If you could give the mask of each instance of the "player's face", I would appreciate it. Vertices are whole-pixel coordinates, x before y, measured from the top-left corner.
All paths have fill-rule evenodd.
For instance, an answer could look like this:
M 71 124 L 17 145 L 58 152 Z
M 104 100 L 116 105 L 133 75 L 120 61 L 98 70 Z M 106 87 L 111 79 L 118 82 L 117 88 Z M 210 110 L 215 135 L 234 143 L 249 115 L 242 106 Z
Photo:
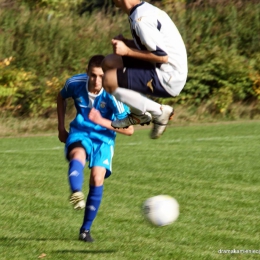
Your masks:
M 91 67 L 88 71 L 89 80 L 88 87 L 89 91 L 99 91 L 102 87 L 102 79 L 104 74 L 102 68 L 100 67 Z

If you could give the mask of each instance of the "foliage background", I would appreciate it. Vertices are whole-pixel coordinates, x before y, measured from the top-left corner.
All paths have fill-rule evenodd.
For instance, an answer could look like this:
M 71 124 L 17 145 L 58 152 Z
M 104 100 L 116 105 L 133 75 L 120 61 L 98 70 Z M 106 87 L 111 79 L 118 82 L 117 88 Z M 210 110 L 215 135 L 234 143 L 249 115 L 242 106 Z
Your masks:
M 22 117 L 50 117 L 54 115 L 56 96 L 65 81 L 69 76 L 84 71 L 88 60 L 93 55 L 99 53 L 106 55 L 112 52 L 110 44 L 111 37 L 121 33 L 130 38 L 127 16 L 113 8 L 92 8 L 82 14 L 81 10 L 86 5 L 94 5 L 90 1 L 62 0 L 39 0 L 35 1 L 27 0 L 20 0 L 12 1 L 0 0 L 0 107 L 1 115 L 10 115 Z M 159 100 L 160 102 L 167 103 L 186 108 L 191 114 L 200 113 L 205 117 L 225 118 L 232 119 L 247 117 L 252 119 L 259 118 L 260 102 L 260 2 L 255 0 L 244 1 L 232 0 L 199 1 L 165 0 L 153 3 L 167 11 L 180 30 L 187 48 L 189 64 L 189 74 L 186 86 L 180 95 L 174 98 Z

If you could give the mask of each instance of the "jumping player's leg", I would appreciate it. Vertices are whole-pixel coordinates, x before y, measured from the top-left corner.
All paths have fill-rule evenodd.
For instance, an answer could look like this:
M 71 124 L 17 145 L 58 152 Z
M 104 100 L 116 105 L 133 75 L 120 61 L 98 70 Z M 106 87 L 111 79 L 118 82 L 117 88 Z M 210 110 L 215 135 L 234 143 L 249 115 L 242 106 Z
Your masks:
M 149 99 L 142 94 L 127 88 L 127 76 L 121 80 L 122 86 L 119 86 L 118 79 L 118 74 L 117 69 L 122 70 L 124 74 L 124 65 L 128 65 L 126 61 L 124 62 L 121 56 L 114 54 L 109 54 L 104 60 L 102 64 L 103 71 L 105 72 L 103 79 L 103 86 L 107 92 L 114 95 L 117 99 L 126 104 L 131 108 L 131 112 L 137 115 L 141 115 L 148 111 L 153 115 L 160 115 L 161 111 L 160 109 L 161 105 Z
M 106 56 L 102 63 L 102 70 L 105 72 L 112 69 L 122 69 L 124 66 L 124 64 L 121 56 L 114 54 L 110 54 Z
M 150 114 L 152 115 L 154 125 L 150 136 L 154 139 L 159 138 L 165 130 L 169 120 L 173 114 L 173 109 L 169 106 L 164 106 L 144 96 L 145 94 L 161 97 L 168 97 L 170 96 L 161 85 L 155 70 L 150 63 L 148 63 L 136 60 L 127 60 L 124 63 L 122 57 L 115 55 L 108 55 L 103 62 L 105 68 L 106 67 L 103 79 L 103 86 L 106 90 L 108 92 L 112 94 L 119 100 L 128 105 L 131 109 L 131 114 L 129 117 L 122 120 L 116 120 L 112 122 L 112 126 L 116 128 L 125 128 L 132 124 L 149 124 L 151 119 Z M 122 68 L 122 64 L 130 66 Z M 110 69 L 114 66 L 114 69 Z
M 122 88 L 118 86 L 117 75 L 117 69 L 113 69 L 106 72 L 105 71 L 103 82 L 103 86 L 107 92 L 114 95 L 118 100 L 124 103 L 130 107 L 132 112 L 139 115 L 144 114 L 147 110 L 147 104 L 149 100 L 150 102 L 156 106 L 158 104 L 147 98 L 143 95 L 135 91 L 128 89 Z

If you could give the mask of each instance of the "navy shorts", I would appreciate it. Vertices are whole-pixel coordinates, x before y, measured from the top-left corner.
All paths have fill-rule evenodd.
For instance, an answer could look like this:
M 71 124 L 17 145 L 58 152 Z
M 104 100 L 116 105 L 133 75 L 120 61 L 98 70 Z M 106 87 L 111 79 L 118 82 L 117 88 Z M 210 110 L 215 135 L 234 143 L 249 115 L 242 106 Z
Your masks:
M 160 82 L 156 72 L 155 65 L 149 62 L 124 56 L 122 57 L 123 61 L 124 67 L 123 69 L 117 69 L 117 78 L 119 87 L 130 89 L 143 94 L 158 97 L 172 97 L 163 87 Z

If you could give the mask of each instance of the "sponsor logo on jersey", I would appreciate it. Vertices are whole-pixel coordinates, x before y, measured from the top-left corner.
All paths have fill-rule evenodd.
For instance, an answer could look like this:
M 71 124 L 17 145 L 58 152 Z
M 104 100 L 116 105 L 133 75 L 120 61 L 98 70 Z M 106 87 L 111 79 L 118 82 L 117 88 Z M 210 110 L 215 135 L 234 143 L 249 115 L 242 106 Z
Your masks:
M 101 108 L 105 108 L 106 107 L 106 103 L 102 101 L 101 100 L 100 106 Z

